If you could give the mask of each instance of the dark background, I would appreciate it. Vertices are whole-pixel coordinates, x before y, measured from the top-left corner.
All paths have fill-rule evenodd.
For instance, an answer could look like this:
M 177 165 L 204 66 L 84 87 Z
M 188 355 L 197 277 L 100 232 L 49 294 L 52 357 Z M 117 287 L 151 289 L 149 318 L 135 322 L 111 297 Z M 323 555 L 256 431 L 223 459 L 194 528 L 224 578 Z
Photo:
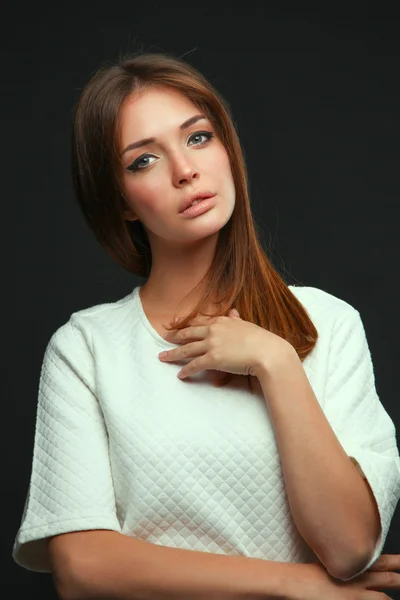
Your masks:
M 399 430 L 400 424 L 398 340 L 400 325 L 397 285 L 399 257 L 400 21 L 379 2 L 373 12 L 332 5 L 319 11 L 273 9 L 266 3 L 247 1 L 241 8 L 228 2 L 115 2 L 103 7 L 95 2 L 45 5 L 2 7 L 2 74 L 2 118 L 4 168 L 2 208 L 14 213 L 2 223 L 6 241 L 14 224 L 14 238 L 4 251 L 4 264 L 14 258 L 14 291 L 2 300 L 11 304 L 3 315 L 3 331 L 10 336 L 9 370 L 4 371 L 4 398 L 10 418 L 2 436 L 5 461 L 2 530 L 2 584 L 5 598 L 56 598 L 51 575 L 29 572 L 11 561 L 12 545 L 20 523 L 31 468 L 38 385 L 44 350 L 53 332 L 75 311 L 104 302 L 113 302 L 130 292 L 140 281 L 112 262 L 83 221 L 73 194 L 70 175 L 69 148 L 71 113 L 83 85 L 102 62 L 130 51 L 165 51 L 185 58 L 207 77 L 229 102 L 242 142 L 249 171 L 252 208 L 267 250 L 277 270 L 291 282 L 319 287 L 351 303 L 361 312 L 375 366 L 376 386 L 382 402 Z M 400 553 L 400 509 L 396 511 L 383 553 Z M 393 598 L 400 598 L 399 592 L 384 591 Z M 14 310 L 15 321 L 4 318 Z

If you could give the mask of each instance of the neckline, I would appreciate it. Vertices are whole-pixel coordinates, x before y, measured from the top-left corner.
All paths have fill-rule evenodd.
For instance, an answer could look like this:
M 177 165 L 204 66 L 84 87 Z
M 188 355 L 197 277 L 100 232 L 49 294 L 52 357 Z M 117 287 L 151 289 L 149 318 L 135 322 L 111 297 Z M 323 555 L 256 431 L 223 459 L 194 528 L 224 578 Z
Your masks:
M 157 344 L 165 348 L 171 349 L 177 347 L 177 345 L 164 339 L 154 328 L 151 324 L 144 310 L 140 296 L 140 290 L 142 286 L 139 285 L 134 288 L 133 293 L 133 300 L 135 304 L 138 316 L 140 318 L 141 322 L 145 328 L 153 338 Z M 293 289 L 296 286 L 288 285 L 289 288 L 294 294 Z
M 149 333 L 157 343 L 159 345 L 169 349 L 176 348 L 178 344 L 175 344 L 164 339 L 154 328 L 151 324 L 144 310 L 142 302 L 140 296 L 140 290 L 142 286 L 140 285 L 135 287 L 133 291 L 133 298 L 137 311 L 137 313 L 143 325 Z

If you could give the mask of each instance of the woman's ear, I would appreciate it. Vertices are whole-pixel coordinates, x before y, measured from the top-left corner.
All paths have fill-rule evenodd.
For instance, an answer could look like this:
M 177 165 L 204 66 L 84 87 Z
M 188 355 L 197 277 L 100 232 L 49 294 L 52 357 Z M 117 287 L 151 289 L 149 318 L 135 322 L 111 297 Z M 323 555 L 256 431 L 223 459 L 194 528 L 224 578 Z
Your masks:
M 132 222 L 138 220 L 139 220 L 139 218 L 133 214 L 132 213 L 132 212 L 128 210 L 124 210 L 124 214 L 125 220 L 132 221 Z
M 123 193 L 122 195 L 123 214 L 125 219 L 125 220 L 134 221 L 139 219 L 139 218 L 135 213 L 132 207 L 128 202 L 125 197 Z

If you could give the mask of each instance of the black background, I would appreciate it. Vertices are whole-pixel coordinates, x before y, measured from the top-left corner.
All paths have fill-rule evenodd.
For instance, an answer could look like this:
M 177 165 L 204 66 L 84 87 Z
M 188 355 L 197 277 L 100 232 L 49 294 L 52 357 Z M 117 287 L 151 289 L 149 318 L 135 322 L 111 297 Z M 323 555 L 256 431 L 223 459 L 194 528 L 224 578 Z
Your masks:
M 24 6 L 3 7 L 2 69 L 3 191 L 2 206 L 7 212 L 3 222 L 4 265 L 14 259 L 14 281 L 2 302 L 11 304 L 3 314 L 15 314 L 14 321 L 4 318 L 3 330 L 10 339 L 9 367 L 4 374 L 4 399 L 10 419 L 2 437 L 7 468 L 2 470 L 5 487 L 2 532 L 2 584 L 6 598 L 56 598 L 50 575 L 29 572 L 11 561 L 12 544 L 18 529 L 30 475 L 39 377 L 44 350 L 52 334 L 73 312 L 95 304 L 116 301 L 141 282 L 111 261 L 85 224 L 74 199 L 70 175 L 69 148 L 71 113 L 82 87 L 101 63 L 128 51 L 165 51 L 185 58 L 209 79 L 229 102 L 242 142 L 250 176 L 251 202 L 265 245 L 277 269 L 294 283 L 319 287 L 347 301 L 361 311 L 375 367 L 376 385 L 380 398 L 398 429 L 400 425 L 398 340 L 400 327 L 398 292 L 399 236 L 400 45 L 399 18 L 380 2 L 373 11 L 350 4 L 344 9 L 335 3 L 318 11 L 270 8 L 269 3 L 247 2 L 240 7 L 228 2 L 149 2 L 83 3 Z M 383 553 L 400 553 L 400 514 L 397 508 Z M 5 245 L 12 232 L 7 223 L 14 225 L 14 239 Z M 400 598 L 399 592 L 385 592 L 393 598 Z

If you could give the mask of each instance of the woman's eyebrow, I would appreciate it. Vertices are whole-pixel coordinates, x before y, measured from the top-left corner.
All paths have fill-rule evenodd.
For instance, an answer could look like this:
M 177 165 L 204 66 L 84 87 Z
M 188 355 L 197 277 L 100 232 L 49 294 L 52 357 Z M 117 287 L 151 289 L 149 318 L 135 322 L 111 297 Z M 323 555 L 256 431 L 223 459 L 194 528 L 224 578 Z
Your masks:
M 121 155 L 122 157 L 127 151 L 152 143 L 157 142 L 157 138 L 152 137 L 150 138 L 146 138 L 133 143 L 128 145 L 123 151 Z M 197 114 L 182 123 L 179 127 L 180 130 L 185 130 L 193 124 L 202 119 L 207 119 L 206 115 L 201 114 Z

